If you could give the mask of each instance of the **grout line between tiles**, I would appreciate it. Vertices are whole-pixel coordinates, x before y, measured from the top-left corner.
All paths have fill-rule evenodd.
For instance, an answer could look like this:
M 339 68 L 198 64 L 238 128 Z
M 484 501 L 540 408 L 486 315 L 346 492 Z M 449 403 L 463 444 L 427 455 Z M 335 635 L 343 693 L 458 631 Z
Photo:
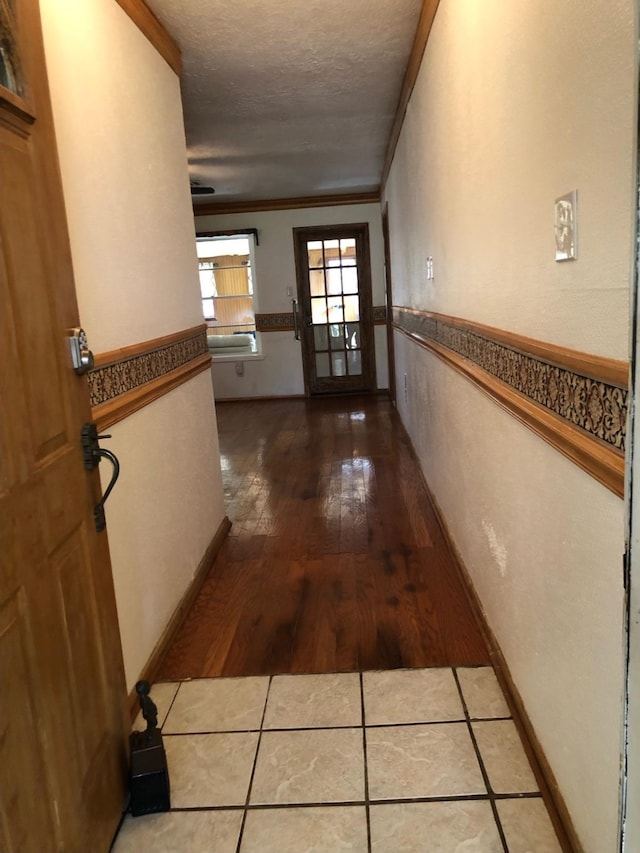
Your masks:
M 340 730 L 350 730 L 361 727 L 357 725 L 350 725 L 328 726 L 317 726 L 273 728 L 231 729 L 217 729 L 182 732 L 163 731 L 164 736 L 179 737 L 193 735 L 226 734 L 246 734 L 259 732 L 276 733 L 286 733 L 299 731 Z M 366 724 L 366 728 L 370 729 L 387 728 L 407 728 L 421 726 L 461 724 L 467 722 L 465 716 L 454 719 L 440 720 L 427 720 L 411 722 Z M 511 721 L 513 717 L 474 717 L 469 720 L 474 723 L 481 722 Z
M 262 730 L 264 723 L 266 712 L 273 676 L 270 676 L 267 688 L 262 715 L 260 723 L 260 730 L 258 734 L 258 739 L 251 773 L 249 781 L 245 803 L 238 840 L 236 848 L 236 853 L 240 853 L 243 837 L 247 814 L 249 807 L 251 792 L 259 754 L 262 736 Z
M 367 748 L 366 735 L 366 719 L 364 697 L 363 674 L 359 673 L 359 678 L 361 709 L 361 719 L 362 727 L 363 749 L 364 777 L 364 787 L 366 820 L 367 838 L 367 847 L 368 853 L 372 853 L 369 794 Z
M 348 801 L 273 803 L 257 803 L 246 805 L 232 805 L 181 807 L 171 808 L 169 812 L 234 811 L 244 811 L 248 812 L 265 810 L 272 811 L 305 808 L 321 808 L 366 807 L 367 800 Z M 475 794 L 425 797 L 405 798 L 387 798 L 367 801 L 370 806 L 430 803 L 463 802 L 489 802 L 492 798 L 497 802 L 509 800 L 524 800 L 543 799 L 540 792 L 532 793 L 499 794 L 491 796 L 487 794 Z
M 508 847 L 499 816 L 495 800 L 495 796 L 489 779 L 471 723 L 471 720 L 467 705 L 455 666 L 452 671 L 459 693 L 466 719 L 468 729 L 481 771 L 489 796 L 489 800 L 500 839 L 503 846 L 504 853 L 509 853 Z
M 179 682 L 178 686 L 170 703 L 166 713 L 164 716 L 161 726 L 159 727 L 161 731 L 163 731 L 170 713 L 174 705 L 183 682 Z M 152 687 L 156 685 L 154 684 Z

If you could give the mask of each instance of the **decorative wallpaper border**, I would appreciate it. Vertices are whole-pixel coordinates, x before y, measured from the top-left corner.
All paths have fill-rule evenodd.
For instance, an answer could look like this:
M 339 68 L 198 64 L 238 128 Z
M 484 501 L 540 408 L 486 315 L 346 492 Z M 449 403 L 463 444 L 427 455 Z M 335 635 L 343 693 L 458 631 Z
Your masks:
M 382 325 L 386 324 L 387 320 L 387 309 L 385 305 L 380 306 L 373 306 L 372 312 L 372 316 L 374 325 Z
M 256 328 L 258 332 L 267 332 L 290 331 L 294 331 L 294 318 L 293 313 L 289 312 L 282 313 L 256 314 Z M 372 310 L 372 320 L 374 325 L 381 325 L 386 323 L 387 315 L 387 311 L 386 306 L 374 306 Z
M 458 319 L 400 307 L 393 307 L 393 326 L 443 357 L 514 412 L 518 417 L 618 494 L 622 494 L 627 413 L 629 402 L 625 363 L 601 359 L 523 338 Z M 517 396 L 526 399 L 526 405 L 518 403 Z M 586 458 L 591 454 L 596 461 L 592 463 Z M 610 469 L 609 473 L 602 473 L 603 466 Z
M 256 314 L 256 328 L 258 332 L 269 332 L 290 331 L 294 331 L 294 316 L 292 312 L 281 313 Z
M 146 405 L 209 367 L 211 362 L 206 340 L 206 325 L 202 325 L 175 334 L 155 339 L 114 351 L 97 355 L 95 359 L 95 367 L 87 374 L 93 418 L 101 428 L 113 424 Z

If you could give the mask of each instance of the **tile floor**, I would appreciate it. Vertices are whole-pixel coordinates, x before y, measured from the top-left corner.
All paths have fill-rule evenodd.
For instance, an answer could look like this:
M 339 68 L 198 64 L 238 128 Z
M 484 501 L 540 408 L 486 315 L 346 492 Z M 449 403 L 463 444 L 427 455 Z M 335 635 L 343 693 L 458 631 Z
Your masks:
M 357 673 L 208 679 L 156 684 L 152 692 L 162 727 L 170 774 L 172 812 L 136 818 L 126 816 L 113 847 L 114 853 L 245 853 L 379 853 L 562 853 L 515 727 L 491 666 L 474 668 L 438 668 Z

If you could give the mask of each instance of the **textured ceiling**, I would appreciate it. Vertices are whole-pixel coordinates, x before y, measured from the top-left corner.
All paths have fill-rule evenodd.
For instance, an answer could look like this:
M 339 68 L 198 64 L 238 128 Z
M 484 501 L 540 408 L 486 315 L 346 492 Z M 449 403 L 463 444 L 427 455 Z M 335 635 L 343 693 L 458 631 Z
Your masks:
M 216 188 L 212 201 L 235 201 L 374 191 L 379 185 L 386 148 L 421 8 L 420 0 L 155 0 L 145 0 L 181 48 L 184 68 L 182 82 L 186 131 L 191 178 Z

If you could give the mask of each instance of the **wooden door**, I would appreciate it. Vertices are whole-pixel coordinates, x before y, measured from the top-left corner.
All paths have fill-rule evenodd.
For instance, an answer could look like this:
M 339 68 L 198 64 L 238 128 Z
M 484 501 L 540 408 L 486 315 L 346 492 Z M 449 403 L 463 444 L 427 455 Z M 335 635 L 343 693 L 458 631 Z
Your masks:
M 86 377 L 76 376 L 71 366 L 65 331 L 79 324 L 45 68 L 37 0 L 0 0 L 0 333 L 0 691 L 0 848 L 11 853 L 30 853 L 107 851 L 123 806 L 126 775 L 126 702 L 120 642 L 106 534 L 95 533 L 91 508 L 99 497 L 99 475 L 84 472 L 80 442 L 80 427 L 91 418 Z
M 368 225 L 358 224 L 294 229 L 294 238 L 299 302 L 301 309 L 300 327 L 306 390 L 310 394 L 371 391 L 375 389 L 375 361 L 371 301 L 371 282 Z

